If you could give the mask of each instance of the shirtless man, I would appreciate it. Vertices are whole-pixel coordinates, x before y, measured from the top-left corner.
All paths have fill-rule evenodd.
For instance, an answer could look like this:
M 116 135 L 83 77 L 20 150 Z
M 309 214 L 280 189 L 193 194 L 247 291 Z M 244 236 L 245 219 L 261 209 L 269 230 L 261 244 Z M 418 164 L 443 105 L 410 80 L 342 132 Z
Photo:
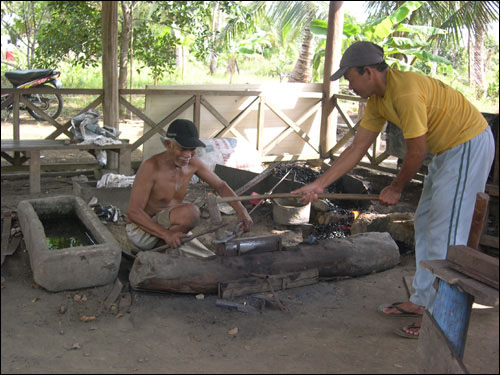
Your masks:
M 152 249 L 162 240 L 172 248 L 180 247 L 182 238 L 187 237 L 190 230 L 195 227 L 199 220 L 200 214 L 199 208 L 192 204 L 183 203 L 189 181 L 194 174 L 214 188 L 221 197 L 231 197 L 236 196 L 233 190 L 201 161 L 195 154 L 196 147 L 205 147 L 204 143 L 199 140 L 198 132 L 194 124 L 190 120 L 178 119 L 170 124 L 166 135 L 162 140 L 167 150 L 144 161 L 137 172 L 132 189 L 127 213 L 129 222 L 126 228 L 128 237 L 135 246 L 142 250 Z M 239 202 L 229 203 L 236 211 L 238 220 L 242 225 L 244 231 L 250 231 L 253 222 L 244 206 Z

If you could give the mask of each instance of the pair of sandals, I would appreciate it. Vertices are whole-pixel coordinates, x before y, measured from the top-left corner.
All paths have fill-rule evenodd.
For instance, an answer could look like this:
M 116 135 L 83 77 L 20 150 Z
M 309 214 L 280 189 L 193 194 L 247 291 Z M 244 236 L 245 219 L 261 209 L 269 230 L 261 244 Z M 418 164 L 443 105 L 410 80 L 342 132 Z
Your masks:
M 391 304 L 383 304 L 378 307 L 377 311 L 385 316 L 396 317 L 417 317 L 422 318 L 422 315 L 405 310 L 399 306 L 403 302 L 398 302 Z M 402 328 L 399 328 L 394 331 L 397 335 L 407 338 L 412 339 L 418 339 L 420 330 L 421 324 L 420 322 L 415 322 L 411 324 Z M 393 314 L 385 313 L 383 310 L 388 307 L 391 307 L 400 312 Z M 407 332 L 407 330 L 414 330 L 413 333 Z

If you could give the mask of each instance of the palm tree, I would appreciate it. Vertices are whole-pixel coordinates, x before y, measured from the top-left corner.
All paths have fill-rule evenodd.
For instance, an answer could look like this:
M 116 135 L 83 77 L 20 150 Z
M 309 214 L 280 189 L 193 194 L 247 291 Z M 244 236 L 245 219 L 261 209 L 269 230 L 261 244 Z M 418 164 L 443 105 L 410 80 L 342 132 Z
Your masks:
M 310 22 L 314 19 L 321 19 L 326 20 L 328 16 L 328 1 L 266 1 L 267 13 L 271 20 L 277 25 L 276 28 L 280 29 L 289 24 L 294 28 L 298 28 L 303 31 L 302 43 L 299 56 L 294 68 L 289 78 L 288 82 L 310 82 L 312 78 L 311 68 L 313 55 L 313 35 L 310 31 L 309 26 Z
M 484 65 L 483 61 L 484 51 L 484 40 L 486 32 L 486 25 L 498 20 L 499 2 L 495 1 L 429 1 L 412 14 L 409 23 L 413 24 L 417 23 L 421 25 L 427 24 L 447 30 L 449 34 L 438 41 L 436 40 L 435 48 L 437 48 L 437 43 L 452 43 L 458 47 L 462 40 L 466 40 L 461 33 L 466 29 L 469 35 L 474 35 L 473 47 L 473 51 L 468 50 L 470 62 L 472 54 L 473 68 L 469 70 L 469 77 L 472 73 L 472 81 L 476 83 L 476 92 L 479 93 L 483 90 L 485 84 L 484 79 Z M 367 12 L 370 17 L 379 17 L 382 15 L 389 15 L 404 2 L 399 1 L 369 1 L 366 8 Z

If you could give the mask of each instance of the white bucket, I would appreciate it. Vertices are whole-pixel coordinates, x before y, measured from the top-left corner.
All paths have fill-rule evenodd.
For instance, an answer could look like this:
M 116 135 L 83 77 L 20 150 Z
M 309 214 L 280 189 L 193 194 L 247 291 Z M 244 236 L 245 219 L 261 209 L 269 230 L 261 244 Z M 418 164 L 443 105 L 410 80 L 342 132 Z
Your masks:
M 300 202 L 296 199 L 273 199 L 273 219 L 275 223 L 282 225 L 298 225 L 310 222 L 309 221 L 310 216 L 311 204 L 310 203 L 306 204 Z

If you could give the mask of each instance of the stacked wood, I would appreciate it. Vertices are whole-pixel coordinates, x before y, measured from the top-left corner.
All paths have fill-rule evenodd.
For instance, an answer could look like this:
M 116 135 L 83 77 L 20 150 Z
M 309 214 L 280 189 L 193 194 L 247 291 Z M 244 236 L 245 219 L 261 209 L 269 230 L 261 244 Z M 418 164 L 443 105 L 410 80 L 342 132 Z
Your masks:
M 353 276 L 359 276 L 394 268 L 399 262 L 399 251 L 397 245 L 388 233 L 364 233 L 345 238 L 331 239 L 319 241 L 317 245 L 302 244 L 291 247 L 284 247 L 285 251 L 244 255 L 236 257 L 227 257 L 215 256 L 207 258 L 185 258 L 173 255 L 150 252 L 140 252 L 137 256 L 129 275 L 130 285 L 135 289 L 187 293 L 218 293 L 218 284 L 249 277 L 253 274 L 268 275 L 276 275 L 313 269 L 318 269 L 320 277 Z

